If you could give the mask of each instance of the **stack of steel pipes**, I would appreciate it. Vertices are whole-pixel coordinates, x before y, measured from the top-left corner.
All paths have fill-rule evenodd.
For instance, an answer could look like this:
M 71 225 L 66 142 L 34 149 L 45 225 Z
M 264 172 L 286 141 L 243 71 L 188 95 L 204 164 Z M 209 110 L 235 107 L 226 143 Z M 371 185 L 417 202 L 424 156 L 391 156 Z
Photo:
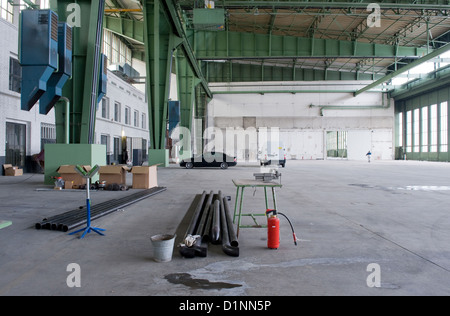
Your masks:
M 239 257 L 239 246 L 235 230 L 233 225 L 227 198 L 223 196 L 221 190 L 216 195 L 212 190 L 208 195 L 205 190 L 200 197 L 195 197 L 198 201 L 195 205 L 195 209 L 188 228 L 182 243 L 180 244 L 179 251 L 182 256 L 188 258 L 192 258 L 197 256 L 202 257 L 207 257 L 208 242 L 217 245 L 221 243 L 223 252 L 230 256 Z
M 154 187 L 154 188 L 143 190 L 125 197 L 111 200 L 91 206 L 91 220 L 94 220 L 118 210 L 149 197 L 166 190 L 166 187 Z M 54 230 L 66 232 L 79 226 L 86 224 L 87 220 L 86 213 L 86 207 L 82 207 L 51 217 L 43 219 L 42 221 L 35 224 L 35 228 L 39 230 L 40 229 Z

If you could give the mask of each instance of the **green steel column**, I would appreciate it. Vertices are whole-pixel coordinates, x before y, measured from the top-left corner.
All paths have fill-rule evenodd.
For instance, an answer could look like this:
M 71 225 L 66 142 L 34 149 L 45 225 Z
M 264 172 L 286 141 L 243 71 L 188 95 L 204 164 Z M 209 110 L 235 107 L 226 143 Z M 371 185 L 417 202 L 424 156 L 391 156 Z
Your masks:
M 149 123 L 151 144 L 151 149 L 161 150 L 165 148 L 166 126 L 168 107 L 168 101 L 170 76 L 173 50 L 177 44 L 177 39 L 172 33 L 168 22 L 161 7 L 160 1 L 147 1 L 143 1 L 144 15 L 144 36 L 146 52 L 147 65 L 147 91 L 149 106 Z
M 201 83 L 201 80 L 195 76 L 191 66 L 189 64 L 187 59 L 180 50 L 177 55 L 177 70 L 178 90 L 178 94 L 180 102 L 180 108 L 181 120 L 180 125 L 189 129 L 190 131 L 192 128 L 192 118 L 194 109 L 195 89 L 198 84 Z
M 89 144 L 95 143 L 94 137 L 95 133 L 96 112 L 97 106 L 99 81 L 101 69 L 101 58 L 103 42 L 102 43 L 103 33 L 103 20 L 105 4 L 105 0 L 92 0 L 91 4 L 89 20 L 88 43 L 86 59 L 86 63 L 84 83 L 83 108 L 82 123 L 80 138 L 80 143 Z
M 91 91 L 87 89 L 93 85 L 94 75 L 95 46 L 97 41 L 97 35 L 100 36 L 100 44 L 102 32 L 97 34 L 97 27 L 99 19 L 104 15 L 99 13 L 103 0 L 50 0 L 50 8 L 58 13 L 58 20 L 74 24 L 73 26 L 73 72 L 72 77 L 65 85 L 63 89 L 63 96 L 67 97 L 70 101 L 70 143 L 77 144 L 88 144 L 89 124 L 95 124 L 95 111 L 91 112 Z M 58 113 L 56 116 L 56 126 L 65 126 L 65 116 Z M 62 139 L 65 137 L 60 135 L 57 139 Z M 63 130 L 57 128 L 57 133 Z

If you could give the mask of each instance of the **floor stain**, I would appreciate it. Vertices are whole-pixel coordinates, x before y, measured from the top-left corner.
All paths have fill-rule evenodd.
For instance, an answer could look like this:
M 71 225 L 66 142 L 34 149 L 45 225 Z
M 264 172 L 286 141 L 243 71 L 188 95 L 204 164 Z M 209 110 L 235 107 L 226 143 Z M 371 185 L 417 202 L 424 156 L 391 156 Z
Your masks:
M 194 289 L 212 290 L 229 289 L 243 286 L 242 285 L 223 282 L 211 282 L 206 279 L 197 279 L 193 278 L 190 274 L 186 273 L 175 273 L 173 274 L 169 274 L 165 276 L 166 280 L 173 284 L 181 284 L 190 287 Z

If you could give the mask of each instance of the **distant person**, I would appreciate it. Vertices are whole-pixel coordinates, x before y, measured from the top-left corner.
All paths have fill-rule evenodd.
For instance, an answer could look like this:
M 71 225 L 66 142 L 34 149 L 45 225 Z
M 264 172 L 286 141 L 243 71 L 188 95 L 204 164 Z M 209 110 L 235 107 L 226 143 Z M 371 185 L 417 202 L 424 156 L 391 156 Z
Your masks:
M 45 164 L 44 159 L 45 155 L 44 153 L 44 149 L 42 149 L 41 152 L 32 156 L 33 158 L 37 163 L 41 169 L 41 172 L 44 172 Z
M 370 164 L 371 156 L 372 155 L 370 149 L 366 155 L 368 157 L 368 161 Z

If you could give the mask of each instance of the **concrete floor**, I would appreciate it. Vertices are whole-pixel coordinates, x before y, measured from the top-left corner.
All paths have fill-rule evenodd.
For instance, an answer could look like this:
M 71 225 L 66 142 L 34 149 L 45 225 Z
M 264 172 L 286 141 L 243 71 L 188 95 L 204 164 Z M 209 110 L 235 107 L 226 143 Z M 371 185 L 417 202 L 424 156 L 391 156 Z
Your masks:
M 174 166 L 158 169 L 159 185 L 167 187 L 166 191 L 95 221 L 93 225 L 106 229 L 105 237 L 90 233 L 82 240 L 61 232 L 34 229 L 34 224 L 43 218 L 84 205 L 85 192 L 43 190 L 43 174 L 26 174 L 21 177 L 0 177 L 0 220 L 13 221 L 11 226 L 0 229 L 0 295 L 118 295 L 221 296 L 362 295 L 450 295 L 450 163 L 440 163 L 404 161 L 381 162 L 327 161 L 288 161 L 287 167 L 281 170 L 283 188 L 278 190 L 278 208 L 290 217 L 300 241 L 298 246 L 294 245 L 288 223 L 281 217 L 281 247 L 277 250 L 266 249 L 266 229 L 242 228 L 239 237 L 240 254 L 238 258 L 226 256 L 219 245 L 210 245 L 207 258 L 181 258 L 176 248 L 171 263 L 154 263 L 150 236 L 161 233 L 183 233 L 186 229 L 183 219 L 195 196 L 205 190 L 219 190 L 233 198 L 230 204 L 234 208 L 235 188 L 231 179 L 251 179 L 259 170 L 258 166 L 242 165 L 225 170 L 215 169 L 184 169 Z M 263 195 L 261 189 L 246 191 L 245 210 L 264 211 Z M 81 270 L 81 287 L 67 287 L 68 274 L 67 265 L 77 263 Z M 92 192 L 93 204 L 133 192 Z M 373 262 L 380 268 L 381 287 L 368 287 L 374 272 L 367 267 Z

